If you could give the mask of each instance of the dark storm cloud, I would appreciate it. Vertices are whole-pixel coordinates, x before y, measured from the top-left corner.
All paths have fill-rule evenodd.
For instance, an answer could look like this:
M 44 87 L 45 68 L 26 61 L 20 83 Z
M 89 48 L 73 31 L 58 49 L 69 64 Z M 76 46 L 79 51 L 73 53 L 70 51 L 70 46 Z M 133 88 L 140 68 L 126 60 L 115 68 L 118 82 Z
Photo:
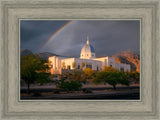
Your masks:
M 23 21 L 21 24 L 21 39 L 22 43 L 21 45 L 21 49 L 29 49 L 33 51 L 34 52 L 50 52 L 62 55 L 79 56 L 81 49 L 86 42 L 86 38 L 88 34 L 90 41 L 90 42 L 95 49 L 98 56 L 105 55 L 111 55 L 121 51 L 130 49 L 131 50 L 136 52 L 139 51 L 139 41 L 140 33 L 139 29 L 140 25 L 139 21 L 128 20 L 128 21 L 123 20 L 119 21 L 112 20 L 106 21 L 108 20 L 101 20 L 97 21 L 91 20 L 93 21 L 75 21 L 73 22 L 62 31 L 47 45 L 42 49 L 41 48 L 51 36 L 54 33 L 65 24 L 69 21 Z
M 62 26 L 68 22 L 69 21 L 54 21 L 56 22 L 50 21 L 46 21 L 38 20 L 40 21 L 34 20 L 36 21 L 26 20 L 22 20 L 21 23 L 20 32 L 21 30 L 21 49 L 28 49 L 33 51 L 31 52 L 39 52 L 39 48 L 41 48 L 50 37 L 53 33 L 54 33 Z

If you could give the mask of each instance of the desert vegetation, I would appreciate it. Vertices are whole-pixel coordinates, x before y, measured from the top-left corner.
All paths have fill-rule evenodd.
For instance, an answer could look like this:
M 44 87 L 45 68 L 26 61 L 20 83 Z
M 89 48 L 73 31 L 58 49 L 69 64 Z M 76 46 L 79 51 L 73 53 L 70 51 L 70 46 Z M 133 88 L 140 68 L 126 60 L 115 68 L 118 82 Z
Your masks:
M 125 85 L 129 87 L 130 84 L 134 83 L 139 84 L 139 72 L 135 71 L 129 72 L 119 71 L 116 69 L 112 67 L 108 67 L 106 66 L 102 69 L 104 70 L 96 71 L 95 71 L 90 68 L 84 68 L 84 63 L 82 63 L 83 67 L 81 70 L 74 69 L 74 70 L 72 73 L 68 72 L 63 73 L 65 74 L 59 75 L 52 75 L 48 72 L 47 72 L 49 69 L 49 64 L 47 60 L 45 60 L 38 56 L 34 55 L 29 55 L 21 58 L 21 81 L 23 81 L 27 86 L 27 93 L 30 93 L 30 85 L 38 83 L 42 85 L 45 83 L 48 83 L 55 84 L 57 88 L 57 90 L 61 89 L 61 90 L 66 92 L 75 91 L 81 91 L 90 93 L 92 91 L 90 91 L 86 89 L 82 89 L 83 85 L 88 84 L 93 84 L 97 85 L 104 84 L 113 86 L 113 90 L 116 90 L 118 84 Z M 56 77 L 59 76 L 59 80 L 55 80 L 54 78 Z M 61 63 L 64 67 L 65 69 L 65 63 Z M 75 63 L 73 63 L 73 67 L 75 67 Z M 59 91 L 56 93 L 60 93 Z

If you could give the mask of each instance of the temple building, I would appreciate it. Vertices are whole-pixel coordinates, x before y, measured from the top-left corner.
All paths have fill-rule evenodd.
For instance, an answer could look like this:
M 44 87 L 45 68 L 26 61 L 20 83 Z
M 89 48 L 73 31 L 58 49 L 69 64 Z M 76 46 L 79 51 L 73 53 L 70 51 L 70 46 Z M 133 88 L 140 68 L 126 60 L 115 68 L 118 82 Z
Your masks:
M 51 74 L 61 74 L 67 71 L 68 71 L 72 72 L 74 69 L 81 70 L 88 67 L 89 68 L 96 71 L 102 70 L 104 67 L 105 66 L 111 67 L 115 68 L 120 71 L 129 71 L 131 70 L 131 66 L 128 64 L 120 63 L 116 63 L 114 58 L 108 56 L 104 57 L 96 58 L 96 54 L 95 50 L 91 44 L 89 43 L 89 39 L 87 36 L 87 41 L 85 45 L 82 47 L 80 55 L 80 58 L 69 58 L 65 57 L 53 56 L 49 57 L 49 60 L 51 64 L 51 68 L 50 70 Z

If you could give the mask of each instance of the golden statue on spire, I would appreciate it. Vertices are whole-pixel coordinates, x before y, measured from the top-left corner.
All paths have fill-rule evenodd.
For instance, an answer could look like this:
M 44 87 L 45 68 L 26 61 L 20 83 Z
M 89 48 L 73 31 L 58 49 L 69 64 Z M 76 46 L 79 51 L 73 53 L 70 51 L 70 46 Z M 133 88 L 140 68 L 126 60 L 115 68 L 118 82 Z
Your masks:
M 87 35 L 87 44 L 89 44 L 89 37 Z

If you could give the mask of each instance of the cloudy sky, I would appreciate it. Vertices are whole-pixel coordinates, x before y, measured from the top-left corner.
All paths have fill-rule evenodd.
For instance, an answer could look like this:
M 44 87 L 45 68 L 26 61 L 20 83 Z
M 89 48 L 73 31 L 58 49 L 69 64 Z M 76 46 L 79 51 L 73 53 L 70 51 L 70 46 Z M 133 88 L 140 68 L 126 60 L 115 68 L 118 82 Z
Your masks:
M 60 55 L 70 56 L 74 56 L 78 57 L 80 54 L 81 49 L 86 42 L 87 36 L 89 36 L 90 41 L 91 45 L 95 48 L 96 54 L 98 56 L 108 55 L 110 56 L 121 51 L 127 50 L 131 50 L 135 52 L 139 52 L 140 38 L 140 22 L 137 20 L 80 20 L 76 21 L 48 20 L 21 20 L 20 28 L 21 50 L 25 49 L 29 49 L 30 50 L 34 53 L 45 52 L 49 52 L 54 53 Z

